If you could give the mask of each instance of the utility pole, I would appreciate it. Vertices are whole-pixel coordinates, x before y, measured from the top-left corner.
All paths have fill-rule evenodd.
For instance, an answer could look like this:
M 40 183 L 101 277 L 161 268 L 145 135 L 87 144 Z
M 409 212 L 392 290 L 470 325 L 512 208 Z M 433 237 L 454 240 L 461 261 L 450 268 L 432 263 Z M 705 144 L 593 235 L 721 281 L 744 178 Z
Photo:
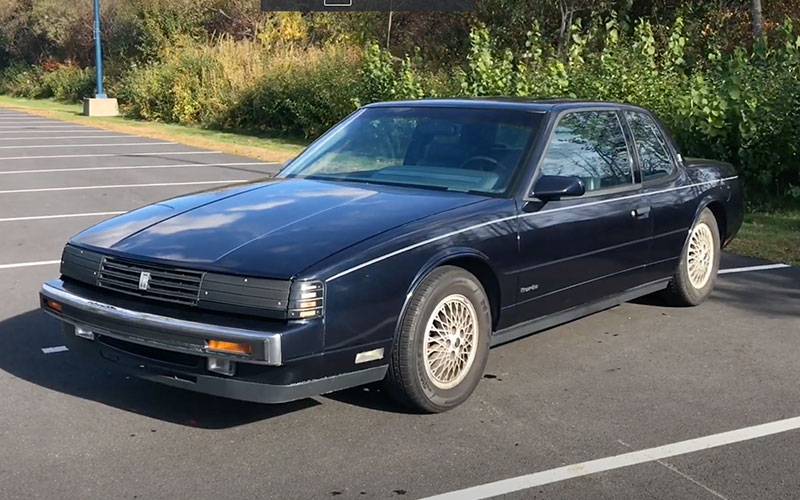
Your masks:
M 96 75 L 96 91 L 95 98 L 107 98 L 106 94 L 104 93 L 103 82 L 102 50 L 100 16 L 100 7 L 99 0 L 94 0 L 94 24 L 93 29 L 94 33 L 95 45 Z
M 98 99 L 104 99 L 107 97 L 103 89 L 103 43 L 100 38 L 100 0 L 94 0 L 94 63 L 97 74 L 97 92 L 94 96 Z
M 83 114 L 87 116 L 115 116 L 119 114 L 118 101 L 113 98 L 108 98 L 104 91 L 103 82 L 103 71 L 101 29 L 100 20 L 100 5 L 99 0 L 93 0 L 94 14 L 93 32 L 95 44 L 96 86 L 96 92 L 93 98 L 85 98 L 83 104 Z

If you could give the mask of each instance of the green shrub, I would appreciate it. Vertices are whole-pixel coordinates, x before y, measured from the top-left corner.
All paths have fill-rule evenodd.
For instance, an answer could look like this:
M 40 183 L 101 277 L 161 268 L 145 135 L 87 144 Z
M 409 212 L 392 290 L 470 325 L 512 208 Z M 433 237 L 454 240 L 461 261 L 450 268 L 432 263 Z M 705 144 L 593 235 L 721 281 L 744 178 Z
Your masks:
M 176 121 L 173 112 L 173 101 L 171 88 L 174 80 L 175 69 L 170 65 L 162 63 L 133 68 L 120 83 L 118 90 L 118 96 L 121 102 L 121 110 L 129 116 L 139 119 L 159 121 Z
M 209 14 L 208 1 L 200 0 L 140 0 L 129 5 L 127 16 L 131 25 L 125 28 L 131 32 L 136 43 L 135 50 L 146 60 L 154 60 L 158 58 L 161 52 L 170 48 L 188 37 L 196 41 L 201 41 L 204 35 L 202 28 L 206 21 Z
M 572 28 L 569 52 L 562 58 L 544 42 L 536 25 L 528 34 L 525 53 L 515 55 L 499 47 L 485 28 L 473 29 L 466 71 L 460 72 L 461 92 L 470 96 L 504 94 L 539 97 L 569 97 L 594 100 L 626 102 L 643 106 L 656 112 L 674 132 L 685 156 L 702 156 L 730 161 L 737 166 L 750 198 L 787 197 L 800 198 L 800 92 L 800 38 L 788 20 L 775 38 L 758 42 L 752 51 L 741 46 L 728 53 L 712 46 L 707 55 L 692 67 L 687 67 L 684 21 L 678 17 L 670 30 L 658 38 L 648 21 L 639 21 L 632 34 L 624 34 L 612 17 L 585 30 L 576 24 Z
M 267 62 L 267 70 L 263 78 L 243 101 L 242 105 L 232 111 L 227 122 L 241 126 L 313 137 L 317 136 L 351 112 L 357 107 L 359 89 L 359 67 L 361 60 L 361 51 L 346 45 L 331 45 L 321 49 L 312 49 L 305 51 L 287 51 L 271 57 Z
M 213 44 L 199 45 L 188 42 L 165 52 L 161 61 L 132 68 L 121 81 L 117 89 L 125 113 L 136 118 L 169 122 L 205 124 L 221 124 L 228 121 L 228 117 L 232 109 L 237 107 L 242 97 L 262 79 L 267 68 L 264 50 L 254 43 L 240 42 L 224 37 Z
M 144 66 L 133 70 L 124 78 L 118 89 L 118 94 L 123 103 L 123 111 L 130 116 L 140 119 L 191 124 L 206 122 L 210 111 L 205 106 L 204 96 L 209 91 L 202 84 L 207 74 L 220 71 L 214 60 L 182 54 L 175 59 Z
M 456 39 L 413 51 L 411 57 L 398 57 L 375 42 L 362 46 L 365 40 L 385 34 L 385 16 L 372 13 L 347 17 L 262 13 L 248 0 L 110 0 L 104 3 L 104 36 L 109 90 L 119 98 L 125 114 L 143 119 L 316 136 L 360 105 L 376 101 L 432 97 L 507 95 L 611 100 L 641 105 L 655 111 L 673 131 L 685 155 L 719 158 L 736 164 L 751 198 L 800 198 L 800 38 L 791 22 L 765 24 L 765 36 L 754 42 L 748 33 L 746 9 L 725 8 L 716 2 L 683 2 L 679 8 L 663 7 L 665 16 L 645 15 L 645 5 L 608 10 L 586 9 L 555 33 L 552 3 L 502 2 L 490 1 L 472 17 L 397 15 L 390 41 L 393 47 L 410 47 L 412 30 L 435 25 Z M 88 3 L 74 12 L 52 0 L 36 0 L 0 5 L 0 56 L 38 65 L 13 65 L 0 72 L 0 93 L 74 101 L 92 93 L 94 85 L 92 70 L 79 68 L 93 63 L 90 32 L 83 23 Z M 524 25 L 531 16 L 542 21 L 526 30 Z M 463 36 L 471 23 L 475 25 L 468 37 Z
M 720 50 L 712 50 L 708 56 L 708 68 L 704 71 L 695 71 L 678 99 L 679 106 L 675 117 L 680 141 L 689 154 L 719 158 L 732 162 L 737 166 L 749 195 L 757 199 L 790 197 L 800 199 L 800 116 L 797 112 L 800 107 L 800 81 L 797 76 L 800 65 L 800 38 L 794 32 L 792 24 L 787 21 L 778 38 L 768 43 L 766 39 L 758 42 L 752 52 L 739 47 L 728 55 L 721 55 Z
M 362 52 L 352 47 L 331 45 L 321 49 L 298 50 L 290 47 L 271 52 L 255 42 L 238 42 L 226 37 L 208 45 L 184 44 L 164 53 L 161 61 L 131 69 L 118 86 L 118 94 L 123 104 L 123 111 L 130 116 L 143 119 L 233 128 L 240 128 L 282 132 L 310 137 L 321 133 L 355 108 L 359 93 L 359 66 Z
M 0 75 L 0 93 L 8 94 L 13 96 L 29 98 L 41 98 L 50 97 L 43 81 L 44 72 L 40 68 L 24 65 L 17 65 L 6 68 Z
M 0 93 L 27 98 L 53 98 L 66 102 L 77 102 L 93 93 L 95 86 L 94 71 L 90 68 L 82 69 L 74 66 L 53 64 L 55 68 L 48 70 L 40 66 L 17 65 L 8 67 L 0 73 Z
M 371 42 L 366 49 L 362 63 L 360 78 L 360 95 L 359 104 L 364 104 L 391 99 L 394 94 L 397 81 L 397 75 L 394 58 L 390 52 L 381 49 L 377 42 Z
M 512 93 L 514 78 L 514 56 L 510 49 L 500 49 L 496 47 L 487 28 L 481 28 L 473 29 L 470 35 L 471 48 L 467 57 L 468 71 L 459 74 L 462 89 L 467 95 L 480 96 L 508 95 Z
M 89 97 L 95 92 L 95 74 L 92 68 L 86 68 L 82 69 L 74 66 L 62 66 L 52 71 L 45 72 L 42 77 L 42 82 L 48 95 L 58 100 L 66 102 L 80 102 L 84 97 Z
M 425 89 L 425 82 L 409 56 L 399 61 L 387 50 L 381 49 L 377 42 L 371 42 L 366 48 L 361 66 L 359 88 L 357 100 L 358 104 L 367 104 L 371 102 L 421 98 L 429 94 Z

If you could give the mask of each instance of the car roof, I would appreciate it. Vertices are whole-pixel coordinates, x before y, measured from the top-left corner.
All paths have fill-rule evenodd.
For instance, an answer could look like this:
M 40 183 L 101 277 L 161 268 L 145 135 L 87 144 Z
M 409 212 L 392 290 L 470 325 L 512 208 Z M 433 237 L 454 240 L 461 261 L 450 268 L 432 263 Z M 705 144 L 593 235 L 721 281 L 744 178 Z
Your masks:
M 624 108 L 641 110 L 642 108 L 626 104 L 576 99 L 538 99 L 518 97 L 479 97 L 475 98 L 462 98 L 428 99 L 379 102 L 367 105 L 366 107 L 430 107 L 508 109 L 519 109 L 544 112 L 555 111 L 561 111 L 565 109 L 590 107 L 595 108 Z

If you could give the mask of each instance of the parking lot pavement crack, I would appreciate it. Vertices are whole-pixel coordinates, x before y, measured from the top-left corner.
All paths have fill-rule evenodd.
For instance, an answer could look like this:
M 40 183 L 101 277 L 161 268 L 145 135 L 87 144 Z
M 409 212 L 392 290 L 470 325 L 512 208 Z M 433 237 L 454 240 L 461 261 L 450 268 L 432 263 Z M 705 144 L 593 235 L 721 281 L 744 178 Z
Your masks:
M 715 497 L 724 500 L 731 500 L 730 498 L 725 496 L 719 492 L 706 485 L 678 469 L 673 465 L 663 460 L 656 460 L 655 462 L 666 468 L 672 472 L 689 481 L 695 485 L 701 488 Z M 633 449 L 633 447 L 621 440 L 617 440 L 618 443 L 629 449 Z

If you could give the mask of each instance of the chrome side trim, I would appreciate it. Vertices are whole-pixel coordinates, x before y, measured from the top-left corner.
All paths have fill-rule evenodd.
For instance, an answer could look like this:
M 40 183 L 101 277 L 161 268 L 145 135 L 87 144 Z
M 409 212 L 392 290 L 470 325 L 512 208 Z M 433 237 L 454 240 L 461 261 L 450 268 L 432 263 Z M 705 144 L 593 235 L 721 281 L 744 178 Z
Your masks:
M 340 272 L 326 279 L 326 283 L 337 279 L 368 266 L 439 240 L 483 227 L 508 221 L 542 215 L 566 210 L 570 210 L 641 197 L 654 195 L 711 184 L 721 184 L 726 181 L 737 179 L 739 175 L 730 177 L 701 182 L 685 186 L 681 186 L 645 193 L 640 193 L 603 200 L 596 201 L 575 205 L 519 215 L 514 215 L 470 226 L 462 229 L 449 232 L 399 249 Z
M 282 361 L 281 334 L 269 333 L 184 320 L 154 314 L 135 311 L 85 298 L 65 290 L 57 288 L 45 283 L 41 289 L 41 294 L 64 305 L 107 318 L 128 322 L 141 326 L 154 328 L 182 334 L 201 339 L 212 338 L 251 343 L 264 342 L 264 359 L 234 357 L 230 358 L 245 362 L 272 365 L 280 365 Z M 124 335 L 118 332 L 108 335 L 138 343 L 143 343 L 141 337 Z M 190 353 L 219 357 L 225 355 L 213 351 L 195 352 Z M 59 316 L 62 321 L 71 322 L 66 318 Z M 160 348 L 168 348 L 161 344 Z
M 503 218 L 478 224 L 459 230 L 454 231 L 435 237 L 417 243 L 394 251 L 366 262 L 341 272 L 331 277 L 326 279 L 326 283 L 334 280 L 358 270 L 391 257 L 436 241 L 447 238 L 451 236 L 490 225 L 511 220 L 517 219 L 518 215 L 514 215 Z

